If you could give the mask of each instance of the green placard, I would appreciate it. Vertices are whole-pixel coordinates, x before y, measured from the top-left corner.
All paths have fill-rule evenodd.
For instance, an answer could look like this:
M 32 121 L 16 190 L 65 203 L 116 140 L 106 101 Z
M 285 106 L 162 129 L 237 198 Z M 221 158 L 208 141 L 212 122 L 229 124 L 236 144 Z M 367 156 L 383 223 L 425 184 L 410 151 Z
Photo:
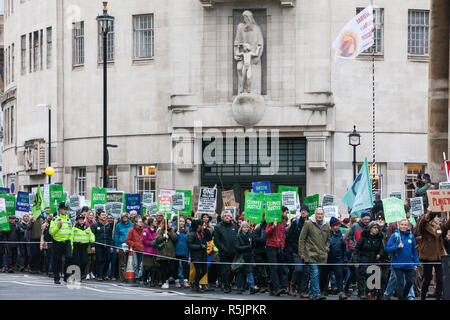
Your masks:
M 262 193 L 257 193 L 247 192 L 245 195 L 245 212 L 244 219 L 250 221 L 257 223 L 261 222 L 263 217 L 264 211 L 263 207 L 264 199 L 264 194 Z
M 383 204 L 383 210 L 385 218 L 386 224 L 392 223 L 393 222 L 397 222 L 403 219 L 406 219 L 406 215 L 404 207 L 404 201 L 395 197 L 389 197 L 391 198 L 384 199 L 382 200 Z
M 8 215 L 15 215 L 16 199 L 14 195 L 0 194 L 0 197 L 5 199 L 6 213 L 7 211 Z
M 58 185 L 54 184 L 56 185 L 50 185 L 49 188 L 49 197 L 50 205 L 49 203 L 51 215 L 57 213 L 58 208 L 60 202 L 65 202 L 65 198 L 63 192 L 63 185 Z
M 266 215 L 265 215 L 267 224 L 268 223 L 273 222 L 281 222 L 282 220 L 282 216 L 281 212 L 282 208 L 282 194 L 280 193 L 275 193 L 271 194 L 265 194 L 265 207 Z
M 108 189 L 104 188 L 93 187 L 91 193 L 91 204 L 92 208 L 94 208 L 96 204 L 106 204 L 107 202 L 107 190 Z
M 9 216 L 7 212 L 1 212 L 0 215 L 0 230 L 3 231 L 10 231 L 9 221 L 8 220 L 8 216 Z
M 179 212 L 180 215 L 191 215 L 192 207 L 192 191 L 190 190 L 176 190 L 177 193 L 184 193 L 184 199 L 185 209 Z
M 309 209 L 309 216 L 313 215 L 315 212 L 315 211 L 319 206 L 319 194 L 316 194 L 312 196 L 305 197 L 303 201 L 304 204 L 308 205 Z

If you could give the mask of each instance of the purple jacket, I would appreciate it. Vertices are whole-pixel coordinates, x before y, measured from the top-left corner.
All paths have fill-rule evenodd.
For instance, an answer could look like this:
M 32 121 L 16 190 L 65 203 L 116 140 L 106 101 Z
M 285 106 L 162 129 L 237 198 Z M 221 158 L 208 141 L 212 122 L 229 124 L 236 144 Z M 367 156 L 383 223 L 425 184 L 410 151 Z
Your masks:
M 141 237 L 144 246 L 143 251 L 145 255 L 146 253 L 153 254 L 158 254 L 158 249 L 152 247 L 152 242 L 157 236 L 157 229 L 156 229 L 152 232 L 149 227 L 148 227 L 143 230 Z

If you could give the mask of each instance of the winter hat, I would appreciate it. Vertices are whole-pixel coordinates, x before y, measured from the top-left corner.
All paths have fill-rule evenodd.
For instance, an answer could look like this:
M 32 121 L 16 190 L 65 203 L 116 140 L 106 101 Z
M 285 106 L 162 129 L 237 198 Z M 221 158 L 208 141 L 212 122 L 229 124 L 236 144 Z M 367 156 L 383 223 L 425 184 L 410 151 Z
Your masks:
M 368 225 L 368 229 L 369 231 L 372 227 L 376 226 L 379 230 L 379 224 L 375 221 L 373 221 L 369 223 Z
M 423 178 L 429 181 L 431 181 L 430 175 L 426 173 L 422 175 Z
M 346 225 L 347 224 L 351 221 L 350 220 L 349 218 L 344 218 L 346 219 L 343 219 L 342 223 Z
M 330 226 L 332 227 L 339 224 L 340 226 L 341 222 L 335 217 L 331 217 L 330 222 Z
M 361 215 L 361 219 L 366 216 L 369 216 L 370 218 L 370 211 L 369 210 L 365 210 L 363 211 L 362 211 Z
M 249 224 L 245 221 L 243 221 L 240 225 L 241 229 L 242 228 L 246 226 L 249 227 Z
M 300 211 L 305 210 L 309 213 L 309 206 L 305 204 L 303 204 L 300 209 Z

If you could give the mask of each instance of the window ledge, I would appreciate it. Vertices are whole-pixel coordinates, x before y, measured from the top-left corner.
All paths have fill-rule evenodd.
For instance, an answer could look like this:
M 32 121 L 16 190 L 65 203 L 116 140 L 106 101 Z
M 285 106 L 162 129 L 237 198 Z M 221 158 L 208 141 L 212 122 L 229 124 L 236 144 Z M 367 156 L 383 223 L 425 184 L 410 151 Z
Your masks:
M 72 67 L 73 70 L 80 70 L 84 69 L 84 64 L 74 64 Z
M 115 63 L 115 61 L 113 60 L 111 61 L 107 61 L 107 66 L 114 65 Z M 103 61 L 98 61 L 98 66 L 100 66 L 98 67 L 103 66 Z
M 384 61 L 384 54 L 374 54 L 376 55 L 365 53 L 361 53 L 357 58 L 357 60 L 369 61 L 373 61 L 372 60 L 373 57 L 375 61 Z
M 148 58 L 133 58 L 132 60 L 132 64 L 135 65 L 144 65 L 152 63 L 154 61 L 154 57 L 150 57 Z
M 415 62 L 429 62 L 429 55 L 416 55 L 408 54 L 408 61 Z

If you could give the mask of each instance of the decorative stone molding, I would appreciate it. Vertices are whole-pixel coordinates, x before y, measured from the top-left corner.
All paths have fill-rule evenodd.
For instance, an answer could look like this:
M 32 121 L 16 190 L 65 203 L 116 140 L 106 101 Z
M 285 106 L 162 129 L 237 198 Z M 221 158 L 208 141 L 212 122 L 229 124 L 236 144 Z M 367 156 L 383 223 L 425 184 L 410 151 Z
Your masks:
M 230 3 L 235 2 L 237 2 L 235 3 L 247 1 L 245 0 L 199 0 L 204 9 L 213 9 L 215 4 Z M 275 1 L 279 2 L 281 7 L 286 8 L 291 8 L 295 7 L 296 0 L 277 0 Z
M 25 142 L 24 147 L 23 166 L 26 172 L 29 172 L 29 174 L 37 174 L 39 175 L 44 173 L 47 163 L 47 145 L 44 139 L 36 139 L 30 140 Z
M 16 88 L 12 88 L 3 94 L 0 98 L 0 103 L 3 109 L 3 105 L 12 100 L 15 100 L 16 98 L 17 90 Z
M 312 170 L 327 170 L 326 151 L 326 140 L 330 133 L 323 133 L 319 132 L 317 133 L 310 133 L 310 136 L 306 136 L 307 142 L 307 158 L 308 168 Z

